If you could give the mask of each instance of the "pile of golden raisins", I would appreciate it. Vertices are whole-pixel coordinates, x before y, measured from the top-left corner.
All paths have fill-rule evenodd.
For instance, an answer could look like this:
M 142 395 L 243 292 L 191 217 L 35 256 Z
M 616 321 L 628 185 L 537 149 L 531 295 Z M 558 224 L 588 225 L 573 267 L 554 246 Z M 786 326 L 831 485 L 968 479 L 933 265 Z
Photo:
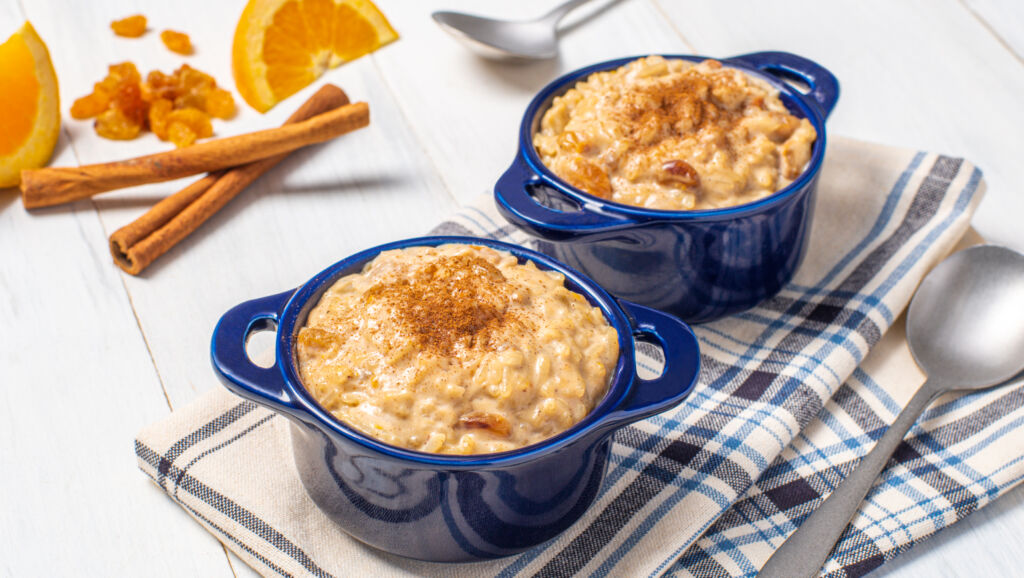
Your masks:
M 133 62 L 110 65 L 108 75 L 94 86 L 93 92 L 76 100 L 71 108 L 72 117 L 79 120 L 95 117 L 94 127 L 98 135 L 108 139 L 131 140 L 148 128 L 162 140 L 172 142 L 178 147 L 190 146 L 198 139 L 213 136 L 211 118 L 228 119 L 236 113 L 234 99 L 229 91 L 219 88 L 212 77 L 185 64 L 170 75 L 155 70 L 149 73 L 144 82 Z

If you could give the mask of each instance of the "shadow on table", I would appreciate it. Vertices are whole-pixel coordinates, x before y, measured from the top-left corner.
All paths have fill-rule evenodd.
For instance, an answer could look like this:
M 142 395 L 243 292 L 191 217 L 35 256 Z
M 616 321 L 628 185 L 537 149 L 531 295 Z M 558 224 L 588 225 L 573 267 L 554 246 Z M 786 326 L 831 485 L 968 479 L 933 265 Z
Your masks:
M 20 198 L 20 190 L 16 187 L 12 187 L 8 188 L 0 188 L 0 214 L 11 205 Z

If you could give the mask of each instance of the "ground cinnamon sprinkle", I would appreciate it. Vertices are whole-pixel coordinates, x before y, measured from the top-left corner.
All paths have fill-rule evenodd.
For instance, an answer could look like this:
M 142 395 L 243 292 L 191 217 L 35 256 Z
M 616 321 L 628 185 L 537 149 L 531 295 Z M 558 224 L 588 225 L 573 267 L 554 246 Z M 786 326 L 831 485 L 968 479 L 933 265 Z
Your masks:
M 323 294 L 298 333 L 295 352 L 302 383 L 323 408 L 343 422 L 386 443 L 425 452 L 456 454 L 493 453 L 525 446 L 563 431 L 583 419 L 604 394 L 618 358 L 618 337 L 601 310 L 565 286 L 564 277 L 503 251 L 482 246 L 453 243 L 435 247 L 423 246 L 383 251 L 358 272 L 340 277 Z
M 423 349 L 447 356 L 460 344 L 467 349 L 494 350 L 495 344 L 491 339 L 499 330 L 523 322 L 509 307 L 512 300 L 510 288 L 500 270 L 483 258 L 467 255 L 459 255 L 452 257 L 443 257 L 417 270 L 411 279 L 404 278 L 374 286 L 362 296 L 364 304 L 383 304 L 401 328 Z
M 766 197 L 789 185 L 806 168 L 817 133 L 808 119 L 796 116 L 782 101 L 778 90 L 768 82 L 711 59 L 698 63 L 652 56 L 635 60 L 619 68 L 594 73 L 557 98 L 543 116 L 533 143 L 545 165 L 569 184 L 588 193 L 616 202 L 658 210 L 701 210 L 740 205 Z
M 750 99 L 746 106 L 739 106 L 746 97 L 743 87 L 739 86 L 728 70 L 715 74 L 703 75 L 694 69 L 690 69 L 677 76 L 643 86 L 628 95 L 612 109 L 611 116 L 623 124 L 638 147 L 652 147 L 668 138 L 679 138 L 709 131 L 732 131 L 750 109 L 765 110 L 763 100 Z M 737 104 L 735 108 L 720 106 L 723 102 Z

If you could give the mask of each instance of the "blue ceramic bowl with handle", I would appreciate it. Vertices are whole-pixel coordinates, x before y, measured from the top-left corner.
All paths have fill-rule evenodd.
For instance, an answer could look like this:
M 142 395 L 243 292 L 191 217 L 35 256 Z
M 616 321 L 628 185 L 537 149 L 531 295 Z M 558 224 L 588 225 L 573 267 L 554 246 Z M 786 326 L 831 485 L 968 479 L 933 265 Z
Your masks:
M 762 52 L 720 60 L 724 66 L 737 68 L 778 88 L 781 101 L 796 117 L 807 118 L 818 132 L 811 159 L 803 174 L 787 187 L 764 199 L 738 206 L 709 210 L 675 211 L 654 210 L 611 202 L 588 194 L 569 185 L 544 166 L 531 142 L 543 115 L 554 99 L 594 72 L 618 68 L 637 58 L 631 57 L 596 64 L 565 75 L 542 89 L 529 105 L 521 123 L 519 151 L 513 163 L 495 184 L 495 200 L 500 211 L 509 222 L 549 243 L 544 250 L 595 280 L 615 296 L 672 313 L 689 322 L 706 322 L 750 307 L 774 294 L 790 280 L 802 260 L 810 230 L 816 186 L 826 147 L 825 121 L 839 98 L 838 80 L 825 68 L 800 56 L 782 52 Z M 663 55 L 668 59 L 705 60 L 703 56 Z M 791 85 L 790 81 L 808 86 L 806 93 Z
M 699 347 L 691 330 L 678 319 L 646 307 L 614 299 L 594 282 L 553 259 L 521 247 L 487 239 L 464 237 L 424 237 L 387 244 L 363 251 L 334 264 L 297 289 L 243 303 L 228 311 L 214 328 L 211 360 L 222 382 L 234 393 L 290 417 L 295 466 L 307 491 L 316 504 L 346 532 L 365 543 L 402 556 L 431 561 L 471 561 L 514 554 L 551 539 L 573 524 L 593 502 L 605 473 L 611 434 L 625 425 L 666 410 L 680 403 L 694 387 L 699 368 Z M 297 333 L 324 292 L 341 276 L 359 272 L 382 251 L 417 246 L 435 246 L 448 243 L 467 243 L 507 251 L 546 270 L 555 270 L 565 275 L 565 285 L 599 307 L 618 335 L 621 351 L 605 396 L 583 420 L 559 435 L 516 451 L 463 456 L 431 454 L 390 446 L 339 421 L 319 405 L 301 385 L 294 352 Z M 667 360 L 662 376 L 649 380 L 636 376 L 634 336 L 660 344 Z M 266 369 L 251 362 L 244 347 L 252 332 L 277 328 L 275 365 Z

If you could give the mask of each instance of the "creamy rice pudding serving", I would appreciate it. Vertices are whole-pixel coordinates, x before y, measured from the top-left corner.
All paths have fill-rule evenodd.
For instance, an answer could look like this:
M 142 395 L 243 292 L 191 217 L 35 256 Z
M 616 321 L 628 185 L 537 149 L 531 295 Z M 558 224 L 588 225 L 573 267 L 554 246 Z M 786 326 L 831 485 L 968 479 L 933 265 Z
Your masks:
M 382 252 L 359 273 L 342 277 L 326 291 L 298 334 L 296 351 L 301 381 L 314 398 L 339 420 L 388 444 L 429 453 L 470 454 L 506 451 L 533 444 L 568 429 L 589 413 L 604 395 L 618 359 L 618 336 L 599 309 L 564 285 L 561 273 L 541 270 L 530 261 L 520 264 L 514 255 L 486 247 L 450 243 L 437 247 L 416 247 Z
M 811 123 L 788 112 L 774 87 L 762 80 L 712 60 L 697 63 L 649 55 L 615 70 L 596 72 L 553 101 L 532 141 L 543 163 L 567 183 L 590 194 L 614 202 L 661 210 L 710 209 L 738 205 L 761 199 L 787 186 L 803 172 L 811 157 L 812 146 L 818 135 Z

